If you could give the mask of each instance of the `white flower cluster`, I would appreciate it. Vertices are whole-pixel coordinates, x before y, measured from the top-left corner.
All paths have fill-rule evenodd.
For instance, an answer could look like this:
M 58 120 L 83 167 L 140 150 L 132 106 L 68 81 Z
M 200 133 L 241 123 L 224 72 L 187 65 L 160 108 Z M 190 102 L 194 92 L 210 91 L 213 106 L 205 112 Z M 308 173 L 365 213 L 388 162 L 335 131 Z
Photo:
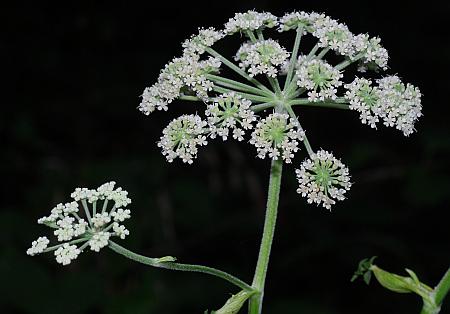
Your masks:
M 203 146 L 207 144 L 205 133 L 208 133 L 207 122 L 202 120 L 198 115 L 183 115 L 170 122 L 168 126 L 163 131 L 163 135 L 157 145 L 162 148 L 162 154 L 166 157 L 167 161 L 171 162 L 177 157 L 181 158 L 183 162 L 191 164 L 193 163 L 193 159 L 197 157 L 198 146 Z
M 235 56 L 235 60 L 240 62 L 239 66 L 243 68 L 248 68 L 249 75 L 252 77 L 258 74 L 266 74 L 271 77 L 276 77 L 278 72 L 278 67 L 283 67 L 290 54 L 277 42 L 271 39 L 263 40 L 254 43 L 244 43 L 240 48 Z
M 403 84 L 397 76 L 390 76 L 377 80 L 377 82 L 381 93 L 380 104 L 380 116 L 383 120 L 385 125 L 391 127 L 395 126 L 399 130 L 403 132 L 405 136 L 408 136 L 414 132 L 414 124 L 417 119 L 422 116 L 421 95 L 420 90 L 416 87 L 410 84 Z
M 359 112 L 361 121 L 363 124 L 367 124 L 373 128 L 376 128 L 376 123 L 380 122 L 378 114 L 380 109 L 379 105 L 380 93 L 378 88 L 372 86 L 372 82 L 364 78 L 356 78 L 352 83 L 344 85 L 347 90 L 345 94 L 345 98 L 349 101 L 350 105 L 349 108 Z
M 233 138 L 242 141 L 245 134 L 245 130 L 253 129 L 252 123 L 257 119 L 254 113 L 250 108 L 252 102 L 243 98 L 233 92 L 223 94 L 216 98 L 213 103 L 208 104 L 205 114 L 206 114 L 211 138 L 216 138 L 216 136 L 222 137 L 225 142 L 229 136 L 229 132 L 232 131 Z
M 300 56 L 298 62 L 296 76 L 297 74 L 297 85 L 308 90 L 308 97 L 310 101 L 323 101 L 327 99 L 336 99 L 337 88 L 343 84 L 340 80 L 343 76 L 341 72 L 336 69 L 329 64 L 322 60 L 316 59 L 308 60 L 305 56 Z
M 277 17 L 270 13 L 266 12 L 262 12 L 262 13 L 251 10 L 245 13 L 236 13 L 234 17 L 229 19 L 229 20 L 225 25 L 225 32 L 228 34 L 233 34 L 237 32 L 241 32 L 252 31 L 265 28 L 273 28 L 278 24 Z
M 329 48 L 342 55 L 354 59 L 358 56 L 362 64 L 360 69 L 377 66 L 385 70 L 387 69 L 388 55 L 387 50 L 380 45 L 380 39 L 377 37 L 370 38 L 367 34 L 360 34 L 356 35 L 351 32 L 346 25 L 323 14 L 312 12 L 311 13 L 294 11 L 283 16 L 280 20 L 279 31 L 281 32 L 290 30 L 302 26 L 304 35 L 308 32 L 319 40 L 319 47 L 325 48 Z
M 49 242 L 48 238 L 44 236 L 45 237 L 40 237 L 36 240 L 32 242 L 32 246 L 28 249 L 26 253 L 31 256 L 41 253 L 46 249 L 49 243 Z
M 317 18 L 321 16 L 321 15 L 314 12 L 309 13 L 302 11 L 298 12 L 297 10 L 293 12 L 287 13 L 282 17 L 280 18 L 279 23 L 279 32 L 287 31 L 292 29 L 296 29 L 299 27 L 303 27 L 303 34 L 307 34 L 307 32 L 312 33 L 314 30 L 313 25 L 314 27 L 314 22 Z
M 315 203 L 331 210 L 331 205 L 335 204 L 337 200 L 341 200 L 346 199 L 344 195 L 351 187 L 349 172 L 348 168 L 344 164 L 338 160 L 330 153 L 324 150 L 320 150 L 309 159 L 303 161 L 299 169 L 296 170 L 296 174 L 299 185 L 297 192 L 307 199 L 308 204 Z
M 377 37 L 369 38 L 368 34 L 362 34 L 355 36 L 354 43 L 356 52 L 361 53 L 362 57 L 360 60 L 360 65 L 359 69 L 362 73 L 368 69 L 375 69 L 379 67 L 384 70 L 387 70 L 387 65 L 389 57 L 387 50 L 380 45 L 381 39 Z
M 291 163 L 291 159 L 294 157 L 294 153 L 298 151 L 298 147 L 299 141 L 302 141 L 304 137 L 304 132 L 299 127 L 298 123 L 292 120 L 288 114 L 274 113 L 259 121 L 251 137 L 250 143 L 254 145 L 257 149 L 258 157 L 264 159 L 266 155 L 275 160 L 281 157 L 286 163 Z
M 218 31 L 211 27 L 209 28 L 200 28 L 197 35 L 192 35 L 190 39 L 185 40 L 182 45 L 184 49 L 184 54 L 192 55 L 193 54 L 197 54 L 202 55 L 205 51 L 205 47 L 210 47 L 225 36 L 225 35 L 222 31 Z
M 211 91 L 214 84 L 206 78 L 205 74 L 218 72 L 221 65 L 220 59 L 210 57 L 205 60 L 200 61 L 200 56 L 196 54 L 184 54 L 182 57 L 174 59 L 166 65 L 159 76 L 157 83 L 152 86 L 145 89 L 142 96 L 142 100 L 139 106 L 140 111 L 147 115 L 156 110 L 168 110 L 168 104 L 180 96 L 182 91 L 193 92 L 198 97 L 203 99 L 208 97 L 208 92 Z M 194 49 L 192 44 L 188 49 Z
M 350 103 L 350 109 L 360 112 L 360 118 L 363 124 L 369 124 L 372 128 L 376 128 L 376 124 L 381 118 L 385 126 L 394 127 L 403 132 L 406 137 L 414 132 L 414 124 L 421 115 L 422 117 L 421 94 L 419 89 L 410 84 L 403 84 L 397 76 L 389 76 L 384 78 L 377 80 L 378 86 L 371 86 L 371 81 L 361 78 L 357 78 L 351 83 L 344 86 L 347 90 L 345 97 Z
M 27 251 L 27 255 L 33 255 L 45 252 L 55 251 L 56 262 L 67 265 L 73 260 L 88 246 L 93 251 L 97 252 L 102 248 L 108 245 L 109 238 L 115 236 L 124 239 L 129 233 L 125 226 L 118 224 L 131 216 L 130 210 L 122 208 L 130 204 L 131 200 L 128 197 L 128 192 L 119 187 L 115 189 L 115 182 L 111 181 L 102 185 L 96 189 L 78 188 L 70 195 L 75 201 L 64 204 L 59 204 L 52 209 L 49 216 L 38 219 L 38 223 L 46 225 L 54 229 L 54 234 L 59 242 L 65 242 L 48 248 L 49 240 L 45 237 L 39 237 Z M 85 218 L 80 217 L 79 203 L 80 201 L 84 210 Z M 108 202 L 113 201 L 113 205 L 108 211 Z M 101 208 L 99 207 L 98 201 L 103 201 Z M 84 243 L 79 247 L 75 246 L 78 243 Z M 92 209 L 89 208 L 89 204 L 92 204 Z M 96 212 L 98 208 L 101 212 Z
M 324 17 L 316 19 L 314 25 L 314 32 L 311 34 L 319 39 L 319 46 L 324 48 L 328 47 L 333 50 L 342 55 L 346 56 L 353 57 L 355 53 L 354 44 L 354 35 L 351 33 L 346 25 L 335 20 L 325 15 Z

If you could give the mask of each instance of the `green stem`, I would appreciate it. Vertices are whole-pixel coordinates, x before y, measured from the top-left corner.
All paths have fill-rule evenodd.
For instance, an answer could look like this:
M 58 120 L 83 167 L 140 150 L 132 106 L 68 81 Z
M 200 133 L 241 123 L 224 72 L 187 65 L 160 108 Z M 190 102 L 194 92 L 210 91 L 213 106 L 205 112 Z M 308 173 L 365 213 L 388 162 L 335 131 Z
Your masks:
M 343 102 L 326 101 L 322 102 L 312 102 L 306 98 L 298 98 L 300 99 L 295 99 L 288 102 L 289 105 L 300 105 L 314 107 L 322 107 L 340 109 L 349 109 L 349 106 Z
M 278 79 L 273 77 L 267 76 L 269 82 L 273 89 L 276 94 L 281 95 L 281 90 Z
M 439 306 L 441 305 L 444 299 L 448 293 L 450 289 L 450 268 L 449 268 L 435 289 L 435 303 Z
M 84 198 L 81 202 L 85 212 L 89 225 L 92 226 L 92 222 L 90 213 L 88 205 L 86 200 Z
M 265 282 L 274 234 L 276 222 L 280 189 L 283 163 L 281 157 L 280 159 L 272 161 L 269 184 L 267 204 L 263 233 L 256 267 L 252 286 L 258 293 L 251 297 L 249 304 L 249 314 L 260 314 L 262 310 L 262 303 L 263 299 Z
M 348 58 L 337 65 L 336 64 L 335 69 L 340 70 L 338 71 L 342 70 L 351 64 L 357 61 L 362 58 L 365 54 L 365 52 L 361 52 L 352 59 Z
M 195 101 L 201 101 L 201 99 L 195 96 L 186 95 L 182 95 L 178 97 L 180 100 Z
M 227 59 L 213 49 L 209 47 L 205 47 L 205 51 L 212 55 L 213 56 L 221 60 L 224 64 L 237 73 L 255 85 L 259 88 L 266 91 L 267 92 L 271 93 L 270 89 L 269 89 L 260 82 L 255 79 L 251 77 L 243 70 Z
M 223 78 L 223 77 L 210 74 L 206 74 L 206 78 L 212 81 L 217 84 L 243 91 L 252 93 L 263 96 L 267 96 L 270 97 L 274 95 L 272 92 L 267 92 L 260 89 L 231 79 Z
M 203 273 L 215 276 L 223 279 L 247 291 L 254 291 L 254 289 L 250 286 L 241 280 L 225 272 L 209 267 L 199 265 L 185 264 L 172 262 L 173 258 L 169 257 L 163 258 L 151 258 L 141 255 L 135 253 L 125 248 L 110 240 L 109 243 L 109 247 L 114 251 L 130 259 L 143 264 L 154 267 L 172 270 L 176 270 L 190 272 L 196 272 Z
M 275 104 L 273 103 L 262 103 L 260 104 L 254 105 L 250 107 L 251 110 L 256 113 L 262 111 L 266 109 L 275 107 Z
M 285 92 L 290 83 L 292 79 L 294 71 L 297 61 L 298 52 L 303 32 L 303 26 L 298 26 L 297 29 L 294 45 L 291 57 L 289 64 L 288 72 L 286 78 L 286 79 L 283 90 Z
M 67 244 L 71 244 L 70 245 L 79 243 L 84 242 L 89 240 L 89 237 L 82 237 L 84 238 L 80 238 L 64 243 L 63 243 L 46 248 L 43 252 L 44 253 L 50 252 L 55 250 L 67 243 Z
M 254 34 L 253 31 L 249 30 L 247 30 L 246 33 L 247 35 L 253 43 L 257 42 L 257 39 Z
M 328 46 L 327 48 L 323 48 L 319 54 L 317 55 L 317 59 L 322 59 L 330 49 Z
M 257 34 L 259 40 L 264 40 L 264 37 L 262 32 L 261 29 L 258 29 L 256 30 Z
M 293 108 L 289 105 L 287 105 L 286 108 L 291 118 L 295 120 L 297 122 L 298 126 L 298 128 L 304 132 L 304 131 L 297 117 L 292 109 Z M 314 153 L 305 133 L 303 140 L 303 143 L 310 157 L 315 154 Z
M 261 96 L 245 93 L 227 88 L 224 88 L 219 86 L 215 86 L 214 85 L 213 90 L 220 93 L 226 93 L 233 92 L 237 94 L 242 96 L 242 97 L 252 101 L 263 102 L 271 102 L 273 99 L 263 96 Z

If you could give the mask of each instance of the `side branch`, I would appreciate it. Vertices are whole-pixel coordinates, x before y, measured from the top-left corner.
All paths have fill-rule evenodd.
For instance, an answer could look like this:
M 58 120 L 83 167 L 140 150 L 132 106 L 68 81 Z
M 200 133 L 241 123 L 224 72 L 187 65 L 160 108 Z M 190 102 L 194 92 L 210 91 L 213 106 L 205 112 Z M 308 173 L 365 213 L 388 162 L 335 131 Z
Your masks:
M 205 51 L 206 51 L 213 56 L 219 59 L 226 65 L 231 69 L 261 89 L 266 91 L 267 92 L 271 93 L 270 89 L 269 89 L 260 82 L 255 79 L 251 77 L 244 71 L 226 58 L 224 57 L 213 49 L 209 47 L 205 47 Z
M 198 265 L 177 263 L 173 262 L 174 258 L 173 257 L 157 258 L 150 258 L 133 252 L 123 247 L 112 241 L 109 241 L 109 247 L 115 252 L 135 261 L 146 265 L 164 269 L 203 273 L 218 277 L 227 281 L 246 291 L 253 291 L 254 289 L 250 286 L 241 280 L 227 273 L 217 269 L 209 267 Z

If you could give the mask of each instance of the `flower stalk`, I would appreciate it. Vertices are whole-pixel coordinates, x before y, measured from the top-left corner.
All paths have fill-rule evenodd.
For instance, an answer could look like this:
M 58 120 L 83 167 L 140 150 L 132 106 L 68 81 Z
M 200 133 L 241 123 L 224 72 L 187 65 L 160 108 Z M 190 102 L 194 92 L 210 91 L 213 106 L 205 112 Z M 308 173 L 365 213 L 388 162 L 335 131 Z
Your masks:
M 241 280 L 223 271 L 210 267 L 199 265 L 188 264 L 178 263 L 175 262 L 176 258 L 169 256 L 161 258 L 152 258 L 141 255 L 133 252 L 127 249 L 112 241 L 109 241 L 109 248 L 115 252 L 135 261 L 149 266 L 171 270 L 174 270 L 190 272 L 195 272 L 208 274 L 225 280 L 242 289 L 246 291 L 254 291 L 254 289 L 250 286 Z
M 258 258 L 253 280 L 252 286 L 258 293 L 251 297 L 249 303 L 249 314 L 260 314 L 262 310 L 262 306 L 265 282 L 266 278 L 272 244 L 275 230 L 277 215 L 280 189 L 283 163 L 281 159 L 272 161 L 269 183 L 268 196 L 263 233 Z

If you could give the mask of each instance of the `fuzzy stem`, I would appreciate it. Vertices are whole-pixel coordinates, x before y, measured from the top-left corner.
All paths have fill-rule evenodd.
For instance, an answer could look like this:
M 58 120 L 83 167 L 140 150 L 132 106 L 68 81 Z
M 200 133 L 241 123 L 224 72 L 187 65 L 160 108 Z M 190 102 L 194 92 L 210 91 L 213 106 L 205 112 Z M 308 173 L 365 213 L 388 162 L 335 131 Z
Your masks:
M 298 98 L 300 99 L 295 99 L 288 102 L 289 105 L 298 105 L 314 107 L 322 107 L 340 109 L 349 109 L 349 106 L 343 102 L 326 101 L 322 102 L 312 102 L 306 98 Z
M 243 70 L 217 52 L 213 49 L 209 47 L 205 47 L 205 51 L 206 51 L 213 56 L 220 59 L 221 61 L 231 69 L 261 89 L 271 93 L 270 89 L 269 89 L 260 82 L 255 79 L 251 77 Z
M 281 90 L 278 79 L 273 77 L 267 76 L 267 78 L 275 93 L 279 95 L 281 95 Z
M 435 301 L 438 306 L 441 304 L 446 296 L 450 289 L 450 268 L 449 268 L 435 289 Z
M 267 92 L 249 85 L 233 80 L 210 74 L 206 74 L 206 78 L 212 81 L 217 84 L 222 85 L 226 87 L 229 87 L 246 92 L 248 92 L 259 95 L 263 96 L 267 96 L 269 97 L 273 96 L 273 92 Z
M 247 30 L 246 33 L 247 35 L 253 43 L 257 42 L 257 39 L 254 34 L 253 31 L 249 30 Z
M 261 29 L 258 29 L 256 30 L 257 34 L 259 40 L 264 40 L 264 37 L 262 32 Z
M 81 200 L 81 202 L 85 212 L 89 225 L 92 226 L 92 222 L 90 213 L 88 205 L 85 199 Z
M 242 97 L 252 101 L 263 102 L 270 102 L 274 99 L 268 97 L 255 95 L 251 94 L 245 93 L 227 88 L 224 88 L 219 86 L 215 86 L 214 85 L 213 90 L 220 93 L 224 93 L 233 92 L 237 94 L 242 96 Z
M 186 95 L 182 95 L 177 98 L 181 100 L 192 101 L 202 101 L 201 99 L 195 96 Z
M 303 26 L 298 26 L 297 29 L 294 45 L 291 57 L 289 64 L 288 72 L 286 78 L 284 86 L 283 91 L 286 91 L 287 88 L 291 82 L 297 60 L 298 52 L 302 35 L 303 33 Z
M 110 240 L 109 243 L 109 248 L 118 253 L 130 259 L 143 264 L 154 267 L 172 270 L 176 270 L 190 272 L 195 272 L 204 273 L 218 277 L 223 279 L 237 286 L 238 287 L 247 291 L 254 291 L 254 289 L 250 286 L 241 280 L 225 272 L 209 267 L 198 265 L 177 263 L 170 261 L 175 259 L 170 257 L 164 258 L 150 258 L 133 252 L 125 248 Z M 163 261 L 165 260 L 171 260 L 169 261 Z
M 262 310 L 262 303 L 263 299 L 265 282 L 274 234 L 276 222 L 280 189 L 283 163 L 281 157 L 280 159 L 272 161 L 269 184 L 267 204 L 263 233 L 256 267 L 252 286 L 258 293 L 251 297 L 249 304 L 249 314 L 260 314 Z
M 348 66 L 362 58 L 365 54 L 365 52 L 362 52 L 358 54 L 352 59 L 349 59 L 349 58 L 343 61 L 337 65 L 336 64 L 335 69 L 340 70 L 338 71 L 342 70 Z
M 254 112 L 256 113 L 264 110 L 270 108 L 275 107 L 275 105 L 276 104 L 268 102 L 270 103 L 263 103 L 251 106 L 250 109 Z
M 287 104 L 286 108 L 291 118 L 295 120 L 298 124 L 298 126 L 299 130 L 303 130 L 303 129 L 297 117 L 289 104 L 288 106 Z M 313 154 L 314 156 L 314 151 L 313 151 L 309 142 L 307 138 L 306 133 L 303 138 L 303 142 L 305 147 L 307 151 L 309 156 L 312 157 Z

